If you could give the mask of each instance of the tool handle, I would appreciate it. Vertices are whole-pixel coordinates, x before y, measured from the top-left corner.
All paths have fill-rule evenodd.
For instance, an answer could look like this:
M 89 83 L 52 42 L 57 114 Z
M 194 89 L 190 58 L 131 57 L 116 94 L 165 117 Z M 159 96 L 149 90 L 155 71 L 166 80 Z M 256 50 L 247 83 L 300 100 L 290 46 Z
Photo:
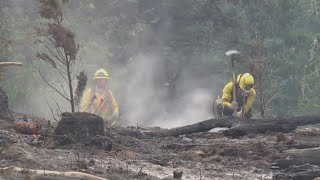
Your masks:
M 232 72 L 233 78 L 233 101 L 237 102 L 236 93 L 236 81 L 235 74 L 236 73 Z M 238 110 L 236 109 L 233 111 L 235 112 Z
M 22 63 L 20 62 L 0 62 L 0 66 L 22 66 Z

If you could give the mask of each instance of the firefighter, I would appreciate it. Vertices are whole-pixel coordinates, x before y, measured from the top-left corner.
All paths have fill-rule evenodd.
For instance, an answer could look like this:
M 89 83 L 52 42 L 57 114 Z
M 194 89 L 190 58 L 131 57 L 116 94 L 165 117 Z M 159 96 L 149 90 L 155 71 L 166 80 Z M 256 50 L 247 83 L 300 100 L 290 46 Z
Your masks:
M 88 88 L 88 89 L 84 91 L 82 100 L 80 104 L 80 111 L 95 114 L 103 118 L 107 126 L 113 126 L 118 118 L 119 114 L 119 109 L 116 101 L 112 94 L 112 92 L 108 86 L 109 76 L 108 72 L 104 69 L 100 69 L 95 72 L 94 77 L 95 82 L 96 86 L 93 88 Z
M 238 75 L 236 80 L 235 87 L 236 101 L 234 100 L 233 95 L 233 81 L 232 81 L 225 85 L 221 99 L 218 95 L 214 103 L 214 112 L 216 117 L 227 116 L 241 117 L 250 118 L 252 117 L 252 107 L 255 100 L 256 92 L 254 88 L 254 80 L 253 76 L 249 73 L 244 73 L 246 74 L 240 74 Z

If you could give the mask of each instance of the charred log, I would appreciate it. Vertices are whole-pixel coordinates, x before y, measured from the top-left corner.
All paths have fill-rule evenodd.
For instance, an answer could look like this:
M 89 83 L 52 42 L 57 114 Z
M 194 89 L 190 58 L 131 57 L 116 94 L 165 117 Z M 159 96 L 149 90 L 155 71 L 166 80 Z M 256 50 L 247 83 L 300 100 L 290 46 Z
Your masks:
M 176 137 L 180 135 L 189 134 L 208 131 L 214 128 L 221 127 L 232 128 L 224 131 L 224 135 L 234 138 L 244 136 L 250 134 L 262 134 L 270 132 L 279 132 L 288 133 L 294 130 L 299 126 L 314 124 L 320 123 L 320 115 L 305 115 L 307 116 L 287 117 L 272 118 L 262 119 L 243 119 L 231 117 L 225 117 L 203 121 L 192 125 L 189 125 L 171 129 L 164 129 L 151 132 L 146 132 L 147 135 L 154 137 L 165 137 L 172 136 Z
M 292 149 L 302 149 L 313 148 L 320 147 L 320 142 L 311 142 L 299 140 L 297 141 L 295 141 L 291 143 L 276 144 L 274 147 L 277 149 L 281 149 L 285 150 Z
M 294 149 L 288 150 L 284 152 L 286 157 L 286 159 L 281 159 L 277 161 L 277 162 L 272 165 L 275 167 L 277 167 L 281 169 L 289 168 L 290 166 L 308 164 L 315 165 L 319 165 L 320 167 L 320 149 L 318 146 L 317 148 L 299 149 Z
M 221 127 L 226 127 L 230 128 L 232 125 L 234 123 L 238 121 L 236 118 L 230 117 L 221 117 L 223 118 L 212 119 L 204 121 L 191 125 L 184 126 L 176 128 L 170 129 L 164 129 L 151 132 L 146 132 L 147 135 L 154 137 L 165 137 L 172 136 L 176 137 L 180 135 L 189 134 L 200 132 L 206 132 L 214 128 Z
M 320 170 L 318 166 L 310 165 L 309 165 L 305 164 L 307 165 L 295 166 L 282 172 L 276 173 L 273 177 L 274 180 L 296 180 L 309 180 L 314 179 L 318 177 L 320 177 Z
M 314 124 L 320 123 L 320 115 L 304 115 L 306 116 L 288 117 L 270 118 L 266 119 L 248 120 L 240 120 L 238 124 L 234 124 L 234 126 L 229 130 L 223 131 L 226 136 L 234 137 L 233 138 L 242 136 L 250 134 L 262 134 L 270 132 L 279 132 L 288 133 L 294 130 L 299 126 Z

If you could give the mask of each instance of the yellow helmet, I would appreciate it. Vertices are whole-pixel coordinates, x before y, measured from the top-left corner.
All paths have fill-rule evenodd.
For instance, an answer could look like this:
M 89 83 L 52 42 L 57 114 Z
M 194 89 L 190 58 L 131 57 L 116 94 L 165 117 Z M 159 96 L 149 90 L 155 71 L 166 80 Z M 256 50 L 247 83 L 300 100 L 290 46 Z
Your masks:
M 109 79 L 109 75 L 107 71 L 104 69 L 100 69 L 96 71 L 94 75 L 94 79 Z
M 253 76 L 249 73 L 244 73 L 246 74 L 239 74 L 237 77 L 237 82 L 238 82 L 241 89 L 246 91 L 250 91 L 253 88 L 254 84 L 254 80 Z

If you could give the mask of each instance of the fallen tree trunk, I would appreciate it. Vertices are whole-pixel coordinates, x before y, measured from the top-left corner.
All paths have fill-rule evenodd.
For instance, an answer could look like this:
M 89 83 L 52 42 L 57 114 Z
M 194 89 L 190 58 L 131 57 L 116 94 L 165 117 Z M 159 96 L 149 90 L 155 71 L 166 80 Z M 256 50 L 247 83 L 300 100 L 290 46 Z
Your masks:
M 316 165 L 320 166 L 320 149 L 318 146 L 317 148 L 299 149 L 294 149 L 288 150 L 284 152 L 285 156 L 290 158 L 282 159 L 278 160 L 277 162 L 272 165 L 281 169 L 287 168 L 294 165 L 296 166 L 299 165 L 307 164 Z
M 0 66 L 22 66 L 22 63 L 20 62 L 0 62 Z
M 181 135 L 194 133 L 201 132 L 205 132 L 218 127 L 226 127 L 231 129 L 224 131 L 224 135 L 229 136 L 234 138 L 250 134 L 263 134 L 269 132 L 281 132 L 286 133 L 290 132 L 294 130 L 299 126 L 314 124 L 320 123 L 320 115 L 305 115 L 307 116 L 287 117 L 272 118 L 262 119 L 243 119 L 231 117 L 225 117 L 203 121 L 192 125 L 189 125 L 171 129 L 163 129 L 155 131 L 150 132 L 146 132 L 147 135 L 154 137 L 164 137 L 173 136 L 175 137 Z
M 316 148 L 300 149 L 293 149 L 285 151 L 285 154 L 288 155 L 296 157 L 300 157 L 311 156 L 320 158 L 320 147 L 318 147 Z
M 92 175 L 80 172 L 76 172 L 72 171 L 68 172 L 61 172 L 57 171 L 41 170 L 27 169 L 11 166 L 13 167 L 10 167 L 0 168 L 0 174 L 5 177 L 8 178 L 12 178 L 13 175 L 17 173 L 19 173 L 28 176 L 30 179 L 40 177 L 53 177 L 57 178 L 61 177 L 68 178 L 72 178 L 90 180 L 107 180 L 107 179 Z
M 186 134 L 190 134 L 200 132 L 205 132 L 210 130 L 214 128 L 221 127 L 226 127 L 230 128 L 231 127 L 233 123 L 238 121 L 240 120 L 232 117 L 221 117 L 223 118 L 212 119 L 204 121 L 191 125 L 184 126 L 176 128 L 170 129 L 163 129 L 155 131 L 150 132 L 146 132 L 147 135 L 154 137 L 165 137 L 172 136 L 176 137 L 180 135 Z
M 287 143 L 275 144 L 274 147 L 275 148 L 279 150 L 283 151 L 291 149 L 300 149 L 315 148 L 320 147 L 320 143 L 318 142 L 313 142 L 315 143 L 309 142 L 305 142 L 298 140 L 299 141 L 295 141 L 291 143 Z
M 310 169 L 312 170 L 301 171 L 303 172 L 287 173 L 279 173 L 274 175 L 272 179 L 275 180 L 313 180 L 311 179 L 315 180 L 315 178 L 320 177 L 320 170 L 314 170 Z
M 307 115 L 303 116 L 289 117 L 269 118 L 267 119 L 247 120 L 241 120 L 241 123 L 237 125 L 232 127 L 231 129 L 224 131 L 224 135 L 229 136 L 234 138 L 250 134 L 263 134 L 269 132 L 279 132 L 288 133 L 294 130 L 299 126 L 314 124 L 320 123 L 320 115 Z
M 320 158 L 318 157 L 307 156 L 305 157 L 294 157 L 290 159 L 281 159 L 277 161 L 278 162 L 272 164 L 272 168 L 275 169 L 285 169 L 290 167 L 291 166 L 297 166 L 307 164 L 318 165 L 319 167 L 320 163 Z

